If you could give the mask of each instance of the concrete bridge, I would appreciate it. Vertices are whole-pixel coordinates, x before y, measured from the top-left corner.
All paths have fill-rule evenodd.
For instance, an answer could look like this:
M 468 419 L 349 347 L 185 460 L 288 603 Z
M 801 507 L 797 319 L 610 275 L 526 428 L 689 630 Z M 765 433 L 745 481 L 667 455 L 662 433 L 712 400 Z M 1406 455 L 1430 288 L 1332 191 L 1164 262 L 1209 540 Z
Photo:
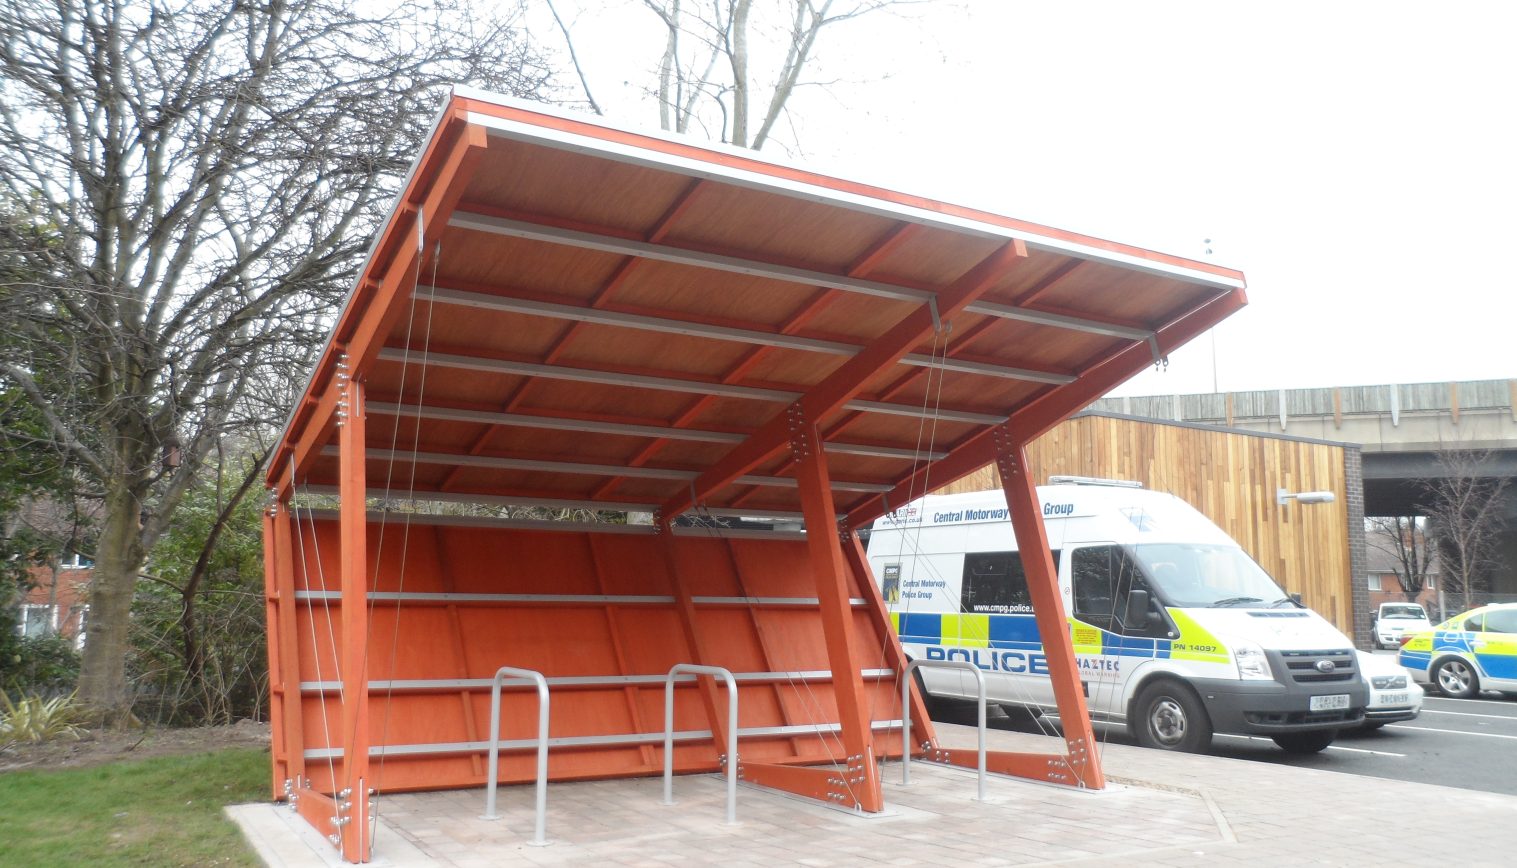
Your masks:
M 1490 451 L 1472 475 L 1513 479 L 1504 496 L 1507 520 L 1502 547 L 1505 563 L 1493 580 L 1490 591 L 1517 595 L 1517 379 L 1178 395 L 1107 398 L 1092 404 L 1091 409 L 1128 415 L 1359 444 L 1362 451 L 1364 511 L 1367 516 L 1417 515 L 1422 481 L 1450 475 L 1442 456 L 1449 451 Z

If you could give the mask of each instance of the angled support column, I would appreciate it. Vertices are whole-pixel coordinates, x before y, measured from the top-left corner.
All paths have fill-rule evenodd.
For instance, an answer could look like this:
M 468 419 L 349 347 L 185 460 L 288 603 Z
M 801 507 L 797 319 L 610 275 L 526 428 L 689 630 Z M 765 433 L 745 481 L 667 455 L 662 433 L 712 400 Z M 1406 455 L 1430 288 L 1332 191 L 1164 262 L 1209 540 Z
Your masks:
M 886 636 L 883 665 L 895 671 L 897 680 L 904 676 L 907 658 L 901 646 L 898 633 L 891 625 L 890 613 L 869 565 L 864 547 L 855 531 L 848 531 L 843 544 L 844 554 L 855 576 L 863 598 L 872 617 Z M 937 741 L 931 720 L 920 692 L 913 680 L 909 695 L 913 733 L 910 743 L 925 752 Z M 887 747 L 896 743 L 896 738 L 890 738 L 877 749 L 876 756 L 889 756 L 894 752 Z M 919 754 L 913 750 L 913 757 Z
M 1021 554 L 1038 630 L 1044 650 L 1068 751 L 1064 768 L 1051 764 L 1045 769 L 1032 768 L 1034 772 L 1046 772 L 1046 779 L 1099 790 L 1105 785 L 1075 656 L 1068 620 L 1061 596 L 1034 481 L 1028 474 L 1024 443 L 1017 438 L 1006 424 L 992 428 L 993 458 L 1002 480 L 1018 549 Z
M 696 621 L 697 614 L 692 595 L 680 572 L 677 559 L 676 540 L 671 524 L 661 516 L 655 514 L 655 526 L 660 537 L 659 546 L 663 553 L 684 636 L 690 653 L 690 659 L 676 662 L 704 665 L 721 665 L 720 661 L 711 661 L 704 652 Z M 738 727 L 738 721 L 725 721 L 726 699 L 713 676 L 695 676 L 709 723 L 714 747 L 718 756 L 724 755 L 727 742 L 727 726 Z
M 800 402 L 788 407 L 786 415 L 807 532 L 807 545 L 817 590 L 834 694 L 839 714 L 841 740 L 846 751 L 846 779 L 834 801 L 875 813 L 883 809 L 883 798 L 872 733 L 868 703 L 853 635 L 855 631 L 847 578 L 850 568 L 842 549 L 822 439 L 814 419 L 808 418 Z
M 339 436 L 341 590 L 342 594 L 340 668 L 343 692 L 340 740 L 343 749 L 342 788 L 336 795 L 341 854 L 348 862 L 365 862 L 370 860 L 369 821 L 369 706 L 367 664 L 369 631 L 367 597 L 367 549 L 365 409 L 364 385 L 352 377 L 346 352 L 338 360 L 338 384 L 343 392 L 336 411 Z

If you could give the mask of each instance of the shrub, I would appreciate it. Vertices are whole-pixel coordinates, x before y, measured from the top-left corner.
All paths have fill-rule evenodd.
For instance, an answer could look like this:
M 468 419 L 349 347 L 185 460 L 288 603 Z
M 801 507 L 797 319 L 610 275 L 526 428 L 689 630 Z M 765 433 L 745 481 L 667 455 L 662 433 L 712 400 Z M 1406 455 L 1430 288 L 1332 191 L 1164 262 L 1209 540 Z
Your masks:
M 33 637 L 17 637 L 10 633 L 4 641 L 0 641 L 0 689 L 20 694 L 33 693 L 56 695 L 73 690 L 79 673 L 80 657 L 70 640 L 56 635 Z
M 38 743 L 61 737 L 78 738 L 85 732 L 79 724 L 84 719 L 83 708 L 76 702 L 74 694 L 45 698 L 39 695 L 22 696 L 19 702 L 13 702 L 6 692 L 0 690 L 0 750 L 22 743 Z

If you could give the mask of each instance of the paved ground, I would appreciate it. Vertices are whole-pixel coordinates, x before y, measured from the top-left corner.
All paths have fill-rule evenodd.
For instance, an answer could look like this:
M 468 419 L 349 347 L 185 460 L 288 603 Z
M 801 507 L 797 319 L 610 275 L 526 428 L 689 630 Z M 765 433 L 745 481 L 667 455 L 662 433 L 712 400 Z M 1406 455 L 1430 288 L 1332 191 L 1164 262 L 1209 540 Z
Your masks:
M 513 787 L 501 792 L 502 822 L 479 821 L 484 795 L 478 790 L 391 796 L 381 801 L 375 855 L 396 865 L 615 864 L 655 866 L 673 864 L 772 865 L 1102 864 L 1179 866 L 1424 864 L 1455 859 L 1461 865 L 1511 865 L 1511 829 L 1517 826 L 1517 797 L 1206 756 L 1179 755 L 1110 743 L 1103 748 L 1104 765 L 1116 786 L 1094 793 L 1007 779 L 991 780 L 988 802 L 975 802 L 973 773 L 914 764 L 911 787 L 899 786 L 899 764 L 886 765 L 888 815 L 867 819 L 766 791 L 739 789 L 739 826 L 723 825 L 724 785 L 713 775 L 677 779 L 675 808 L 660 805 L 661 781 L 648 779 L 554 785 L 549 792 L 548 848 L 531 848 L 531 788 Z M 319 836 L 307 835 L 297 847 L 284 808 L 233 808 L 252 840 L 281 843 L 283 851 L 261 850 L 272 865 L 328 865 Z M 1014 732 L 990 732 L 992 749 L 1039 750 L 1040 737 Z M 974 729 L 938 723 L 940 739 L 948 745 L 973 746 Z

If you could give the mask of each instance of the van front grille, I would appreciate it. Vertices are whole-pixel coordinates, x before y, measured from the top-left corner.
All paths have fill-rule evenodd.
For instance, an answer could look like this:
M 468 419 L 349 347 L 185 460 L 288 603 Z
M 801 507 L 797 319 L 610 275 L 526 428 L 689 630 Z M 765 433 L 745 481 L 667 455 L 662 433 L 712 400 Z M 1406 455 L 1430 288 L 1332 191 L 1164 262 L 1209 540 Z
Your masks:
M 1298 683 L 1317 683 L 1351 681 L 1358 677 L 1355 654 L 1352 649 L 1338 650 L 1310 651 L 1284 651 L 1280 653 L 1293 680 Z M 1320 665 L 1323 661 L 1331 662 L 1332 666 Z

